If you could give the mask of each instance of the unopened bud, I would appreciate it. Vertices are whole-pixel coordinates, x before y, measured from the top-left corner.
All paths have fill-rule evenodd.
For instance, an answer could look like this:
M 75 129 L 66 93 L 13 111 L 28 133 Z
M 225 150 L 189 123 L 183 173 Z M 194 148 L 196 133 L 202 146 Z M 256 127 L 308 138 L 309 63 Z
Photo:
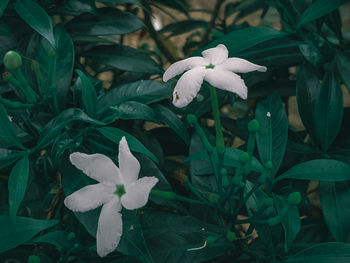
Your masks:
M 197 122 L 197 117 L 196 116 L 192 114 L 188 114 L 187 117 L 187 121 L 189 124 L 193 124 Z
M 3 59 L 3 62 L 5 66 L 8 70 L 14 70 L 20 67 L 21 67 L 22 63 L 22 59 L 20 55 L 15 51 L 8 51 L 5 55 Z
M 249 132 L 255 132 L 259 131 L 260 126 L 258 121 L 255 119 L 251 120 L 248 124 L 248 128 Z
M 244 164 L 248 162 L 250 157 L 248 156 L 250 155 L 246 152 L 244 152 L 240 155 L 239 160 L 240 162 Z
M 271 170 L 273 166 L 273 163 L 270 161 L 269 161 L 265 163 L 265 169 L 267 170 Z
M 302 198 L 301 194 L 299 193 L 301 192 L 291 192 L 293 193 L 289 194 L 288 198 L 288 202 L 293 205 L 297 205 L 301 202 Z

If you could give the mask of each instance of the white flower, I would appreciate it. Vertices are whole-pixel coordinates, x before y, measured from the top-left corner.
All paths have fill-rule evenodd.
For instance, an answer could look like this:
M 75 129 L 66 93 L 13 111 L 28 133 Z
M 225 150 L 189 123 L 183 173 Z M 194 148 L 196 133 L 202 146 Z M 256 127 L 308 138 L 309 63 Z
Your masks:
M 171 65 L 166 71 L 163 76 L 163 81 L 166 82 L 170 79 L 182 73 L 188 69 L 178 81 L 175 87 L 173 95 L 173 104 L 177 107 L 184 107 L 188 105 L 198 93 L 204 80 L 211 84 L 214 87 L 235 93 L 243 99 L 247 99 L 247 88 L 243 80 L 238 75 L 232 72 L 241 73 L 245 73 L 257 70 L 263 72 L 267 71 L 266 67 L 254 64 L 246 60 L 239 58 L 228 58 L 228 50 L 224 45 L 220 44 L 217 47 L 208 49 L 202 52 L 202 57 L 191 57 L 177 62 Z
M 155 177 L 143 177 L 138 179 L 140 169 L 140 165 L 137 159 L 131 153 L 124 136 L 119 143 L 119 168 L 115 165 L 111 159 L 102 154 L 86 154 L 77 152 L 70 154 L 70 159 L 73 165 L 84 172 L 88 176 L 99 182 L 93 185 L 89 185 L 77 191 L 65 198 L 64 203 L 69 209 L 75 212 L 85 212 L 103 205 L 99 218 L 96 238 L 97 244 L 97 252 L 99 256 L 103 257 L 115 250 L 119 243 L 122 233 L 122 216 L 120 212 L 123 206 L 127 209 L 137 209 L 144 206 L 147 202 L 150 191 L 159 180 Z

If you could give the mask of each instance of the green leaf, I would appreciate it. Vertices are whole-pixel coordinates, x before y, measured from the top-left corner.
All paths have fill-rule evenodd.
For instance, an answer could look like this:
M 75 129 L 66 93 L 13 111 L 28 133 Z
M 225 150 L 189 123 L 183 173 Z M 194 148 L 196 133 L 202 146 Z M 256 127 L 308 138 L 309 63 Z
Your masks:
M 321 204 L 322 210 L 324 217 L 329 229 L 336 241 L 342 242 L 346 242 L 350 233 L 350 227 L 349 223 L 350 219 L 350 210 L 349 203 L 350 193 L 349 182 L 320 182 L 320 194 Z
M 39 5 L 37 3 L 30 0 L 18 0 L 14 3 L 14 7 L 18 15 L 31 27 L 38 33 L 50 42 L 54 47 L 55 42 L 52 25 L 49 17 L 45 10 Z
M 329 69 L 326 74 L 324 78 L 316 101 L 315 112 L 314 121 L 315 119 L 315 125 L 316 139 L 321 145 L 324 151 L 327 151 L 330 145 L 332 144 L 341 128 L 343 116 L 343 97 L 341 88 L 335 73 L 333 69 Z
M 257 145 L 260 157 L 263 163 L 270 161 L 273 163 L 272 174 L 275 174 L 278 170 L 282 162 L 285 153 L 288 136 L 288 119 L 286 114 L 284 108 L 283 104 L 279 96 L 273 95 L 258 104 L 256 110 L 256 118 L 260 124 L 260 128 L 256 136 Z
M 335 160 L 327 159 L 317 159 L 298 164 L 294 166 L 277 178 L 277 182 L 278 181 L 285 179 L 315 180 L 330 182 L 343 181 L 350 180 L 350 165 L 346 163 Z
M 317 97 L 320 87 L 320 82 L 316 75 L 313 71 L 310 65 L 304 63 L 299 69 L 297 74 L 296 87 L 296 92 L 298 108 L 302 121 L 304 125 L 308 131 L 312 136 L 315 136 L 314 117 L 315 106 Z
M 133 48 L 126 46 L 114 44 L 115 45 L 102 45 L 94 47 L 88 50 L 82 54 L 82 56 L 92 58 L 98 63 L 106 65 L 123 70 L 128 71 L 142 73 L 154 74 L 158 74 L 162 71 L 160 67 L 150 56 L 145 53 Z
M 9 196 L 9 207 L 10 217 L 15 218 L 20 205 L 24 197 L 24 196 L 27 186 L 29 174 L 29 162 L 28 155 L 25 155 L 22 159 L 18 161 L 12 169 L 10 175 L 8 184 Z
M 27 153 L 24 151 L 16 151 L 3 148 L 0 148 L 0 169 L 1 169 L 8 166 L 22 157 Z
M 0 17 L 1 17 L 7 6 L 9 2 L 9 0 L 3 0 L 1 1 L 0 2 Z
M 277 210 L 279 215 L 281 215 L 281 223 L 284 230 L 285 238 L 284 242 L 284 246 L 285 252 L 288 252 L 292 245 L 294 240 L 299 232 L 301 227 L 301 223 L 299 211 L 298 207 L 294 205 L 289 205 L 288 199 L 286 196 L 274 195 L 274 199 Z M 287 213 L 283 215 L 282 214 L 283 209 L 285 209 L 288 207 Z
M 80 85 L 80 88 L 82 92 L 82 99 L 84 107 L 88 115 L 94 118 L 95 118 L 97 111 L 97 96 L 96 91 L 93 85 L 90 81 L 88 77 L 81 71 L 77 69 L 76 68 L 76 73 L 78 74 L 81 81 L 77 84 L 75 85 Z
M 40 69 L 44 75 L 48 74 L 48 53 L 53 47 L 56 53 L 56 91 L 58 99 L 60 109 L 64 109 L 67 100 L 68 94 L 69 89 L 71 84 L 74 62 L 74 47 L 73 42 L 70 36 L 63 27 L 60 23 L 59 25 L 55 26 L 54 30 L 55 46 L 53 46 L 48 42 L 44 39 L 42 39 L 39 47 L 37 56 L 37 60 L 40 65 Z
M 193 30 L 200 28 L 204 28 L 204 29 L 208 27 L 208 22 L 204 20 L 190 19 L 186 19 L 188 20 L 185 20 L 169 24 L 164 27 L 160 30 L 158 31 L 161 33 L 170 32 L 170 36 L 167 36 L 168 38 L 186 33 Z
M 99 15 L 94 15 L 85 13 L 73 19 L 66 24 L 66 28 L 72 35 L 97 36 L 125 34 L 133 32 L 143 27 L 144 25 L 140 19 L 130 13 L 124 12 L 114 8 L 99 8 L 98 11 Z
M 288 34 L 284 32 L 280 31 L 267 27 L 247 27 L 249 28 L 240 29 L 229 33 L 222 37 L 215 40 L 208 45 L 196 52 L 192 55 L 199 55 L 201 51 L 210 48 L 217 46 L 219 44 L 224 44 L 227 48 L 229 52 L 229 56 L 232 56 L 238 54 L 242 51 L 249 48 L 274 38 L 278 38 L 287 36 Z
M 349 92 L 350 92 L 350 73 L 349 75 L 350 69 L 350 57 L 345 54 L 339 51 L 337 52 L 336 53 L 336 59 L 338 71 L 343 81 Z
M 186 144 L 189 144 L 189 135 L 186 127 L 181 119 L 173 112 L 169 109 L 159 104 L 156 104 L 152 106 L 152 107 L 155 113 L 155 118 L 161 122 L 167 125 L 179 135 L 179 137 L 183 139 Z
M 76 108 L 70 108 L 60 113 L 56 118 L 55 118 L 50 121 L 44 128 L 41 133 L 37 146 L 38 149 L 45 147 L 53 142 L 62 129 L 72 121 L 81 121 L 95 125 L 101 126 L 106 124 L 91 118 L 85 113 L 81 110 Z
M 67 237 L 68 233 L 60 230 L 61 231 L 53 231 L 38 237 L 33 240 L 32 241 L 36 243 L 48 243 L 53 245 L 59 248 L 60 249 L 68 249 L 72 246 L 71 241 L 67 239 Z
M 326 243 L 317 244 L 305 249 L 282 262 L 285 263 L 314 263 L 312 262 L 319 263 L 348 263 L 350 260 L 350 244 L 337 242 L 328 242 Z
M 4 106 L 0 103 L 0 142 L 2 146 L 2 147 L 11 146 L 15 146 L 21 149 L 25 149 L 25 148 L 18 139 L 18 138 L 14 129 L 9 119 L 9 117 Z
M 159 101 L 172 94 L 172 89 L 169 84 L 161 83 L 156 81 L 148 80 L 141 80 L 139 81 L 120 85 L 113 88 L 107 92 L 103 96 L 99 98 L 99 108 L 102 109 L 113 105 L 117 105 L 123 102 L 128 101 L 135 101 L 143 103 L 148 104 Z
M 331 0 L 333 1 L 325 0 L 317 0 L 310 6 L 308 8 L 302 15 L 300 19 L 298 24 L 298 28 L 309 22 L 321 17 L 329 13 L 330 13 L 336 9 L 340 6 L 349 1 L 347 0 Z
M 154 112 L 152 108 L 145 104 L 135 101 L 127 101 L 111 108 L 113 111 L 114 119 L 115 117 L 126 120 L 134 119 L 147 120 L 155 122 L 157 122 L 155 118 L 154 117 Z
M 109 127 L 104 127 L 96 129 L 108 139 L 117 144 L 119 144 L 119 143 L 123 136 L 125 136 L 129 146 L 132 151 L 138 152 L 146 155 L 151 158 L 151 159 L 157 163 L 158 163 L 158 160 L 155 155 L 146 148 L 145 147 L 140 141 L 133 136 L 126 132 L 117 128 Z

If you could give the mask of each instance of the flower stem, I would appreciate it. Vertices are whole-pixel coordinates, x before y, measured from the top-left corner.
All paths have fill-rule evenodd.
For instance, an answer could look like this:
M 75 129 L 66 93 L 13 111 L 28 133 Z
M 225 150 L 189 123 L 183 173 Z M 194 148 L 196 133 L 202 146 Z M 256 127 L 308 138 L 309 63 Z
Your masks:
M 218 150 L 219 153 L 224 151 L 224 142 L 222 130 L 222 127 L 220 119 L 220 113 L 218 100 L 216 90 L 216 88 L 212 86 L 210 86 L 210 93 L 212 109 L 215 123 L 216 135 L 216 146 Z

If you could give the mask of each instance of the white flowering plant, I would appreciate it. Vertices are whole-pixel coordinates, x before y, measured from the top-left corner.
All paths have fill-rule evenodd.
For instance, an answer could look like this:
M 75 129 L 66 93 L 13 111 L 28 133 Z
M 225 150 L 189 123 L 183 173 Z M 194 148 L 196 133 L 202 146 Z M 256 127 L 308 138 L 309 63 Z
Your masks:
M 0 262 L 58 263 L 209 263 L 224 262 L 249 263 L 350 262 L 349 189 L 350 172 L 348 111 L 350 82 L 349 40 L 346 1 L 306 0 L 193 1 L 185 0 L 96 1 L 76 0 L 0 0 L 0 70 L 2 74 L 0 87 Z

